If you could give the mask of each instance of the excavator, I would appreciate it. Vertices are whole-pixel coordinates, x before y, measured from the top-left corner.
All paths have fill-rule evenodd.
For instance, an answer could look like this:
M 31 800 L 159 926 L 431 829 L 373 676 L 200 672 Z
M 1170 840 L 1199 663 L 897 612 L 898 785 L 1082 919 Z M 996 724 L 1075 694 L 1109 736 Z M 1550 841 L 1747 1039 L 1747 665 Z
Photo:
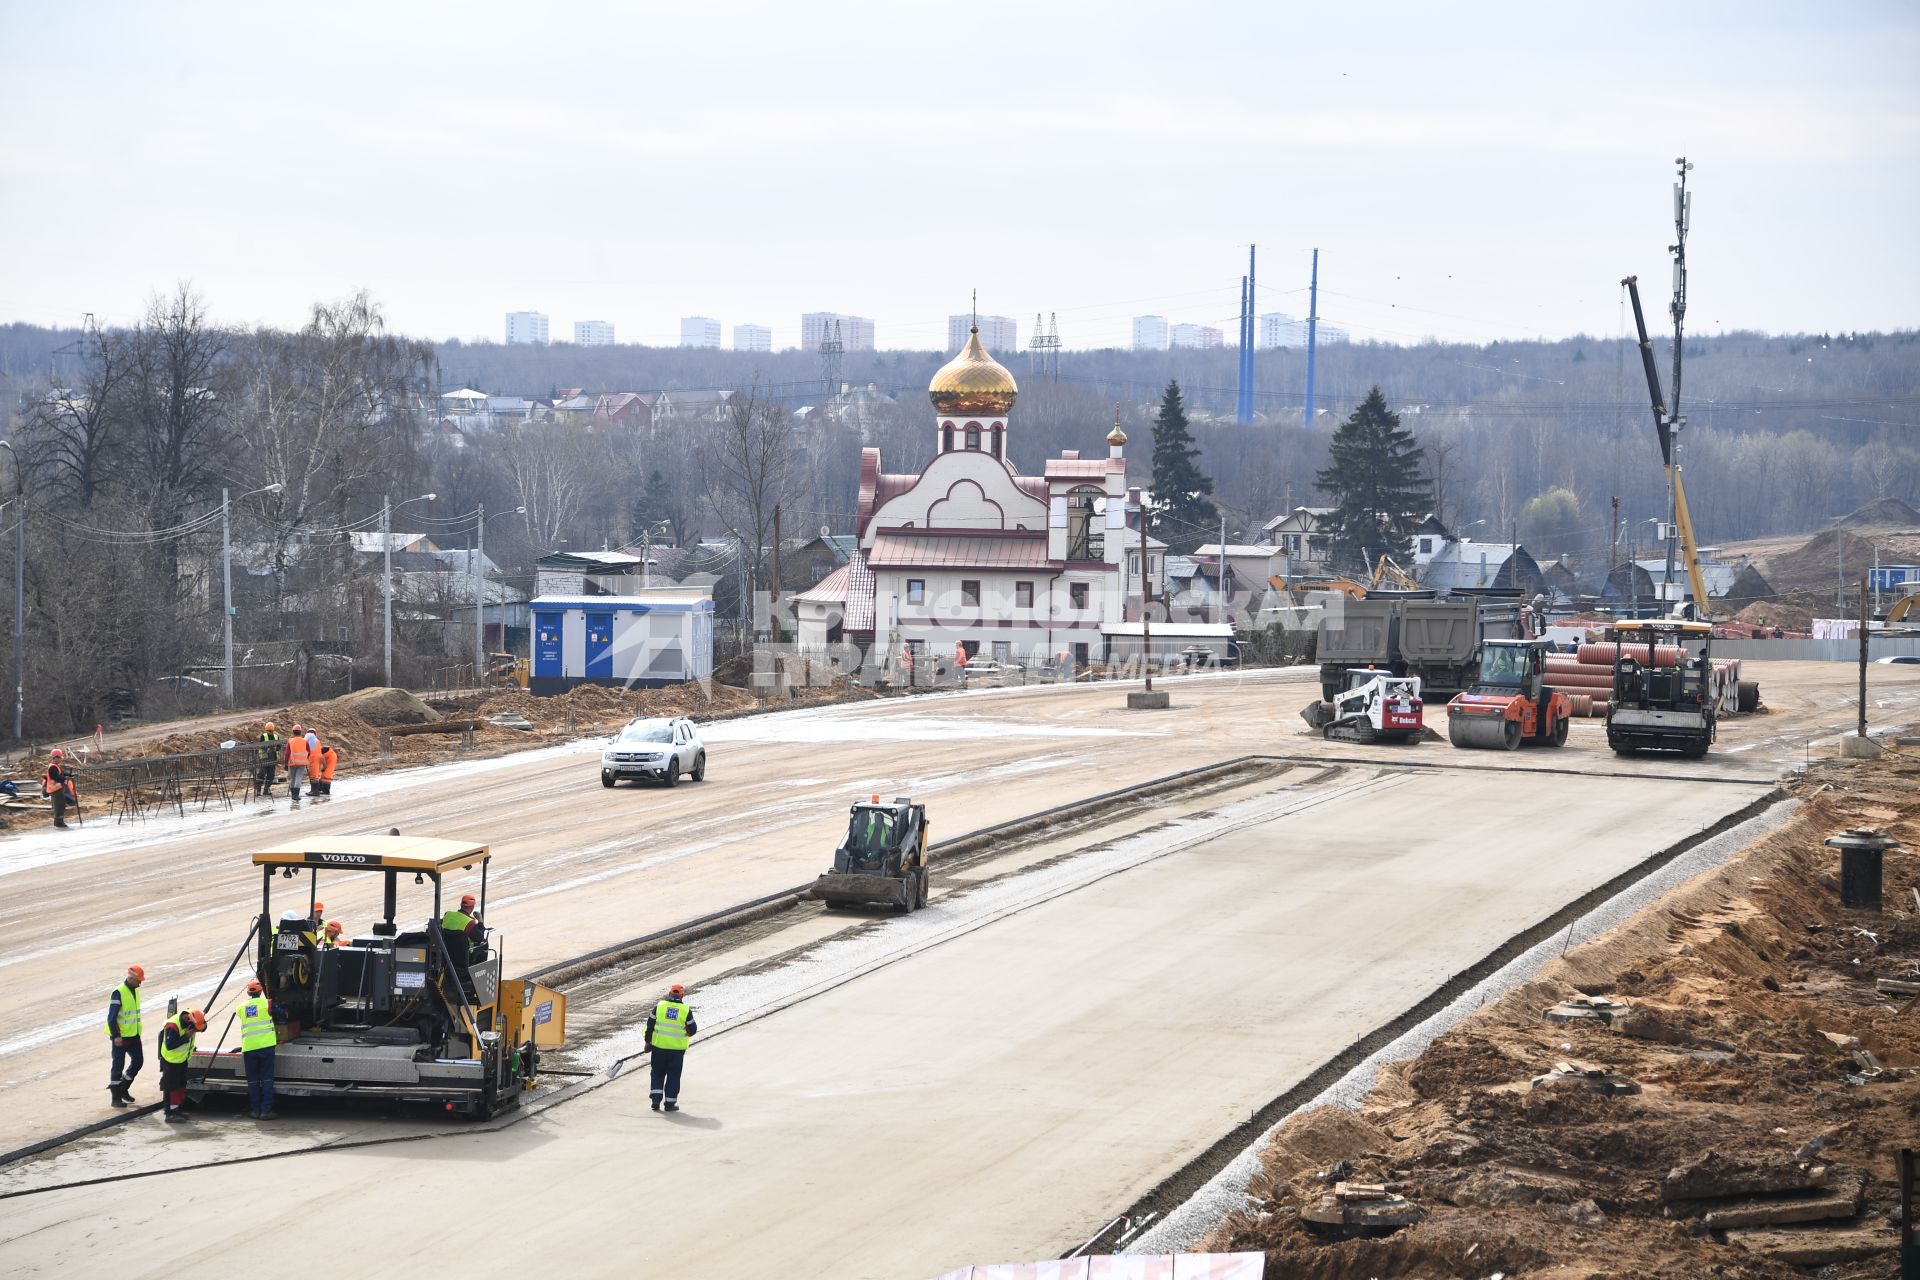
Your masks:
M 1552 643 L 1543 638 L 1520 640 L 1485 640 L 1478 679 L 1470 689 L 1454 698 L 1448 705 L 1448 736 L 1454 747 L 1514 750 L 1525 742 L 1557 747 L 1566 745 L 1573 705 L 1565 692 L 1544 688 L 1545 662 Z

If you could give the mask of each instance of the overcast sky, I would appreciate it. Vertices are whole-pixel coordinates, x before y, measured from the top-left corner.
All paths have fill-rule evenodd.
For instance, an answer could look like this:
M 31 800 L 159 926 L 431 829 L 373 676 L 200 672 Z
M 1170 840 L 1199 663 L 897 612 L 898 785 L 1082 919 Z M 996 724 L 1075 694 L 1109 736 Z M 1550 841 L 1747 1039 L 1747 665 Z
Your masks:
M 1664 313 L 1673 157 L 1695 161 L 1690 328 L 1785 331 L 1911 328 L 1920 323 L 1920 7 L 1899 3 L 1484 5 L 892 3 L 585 3 L 69 4 L 0 0 L 0 319 L 66 324 L 134 319 L 150 292 L 191 280 L 222 320 L 292 325 L 311 301 L 370 288 L 396 329 L 426 337 L 500 338 L 507 309 L 544 310 L 561 338 L 578 318 L 612 320 L 622 341 L 673 343 L 685 314 L 772 325 L 777 346 L 797 343 L 800 311 L 832 310 L 874 317 L 882 347 L 937 347 L 977 286 L 982 312 L 1016 316 L 1024 344 L 1036 311 L 1056 312 L 1067 347 L 1123 344 L 1138 312 L 1233 328 L 1247 243 L 1260 245 L 1260 310 L 1304 314 L 1310 250 L 1321 249 L 1322 315 L 1364 340 L 1491 339 L 1620 332 L 1619 277 L 1640 273 Z

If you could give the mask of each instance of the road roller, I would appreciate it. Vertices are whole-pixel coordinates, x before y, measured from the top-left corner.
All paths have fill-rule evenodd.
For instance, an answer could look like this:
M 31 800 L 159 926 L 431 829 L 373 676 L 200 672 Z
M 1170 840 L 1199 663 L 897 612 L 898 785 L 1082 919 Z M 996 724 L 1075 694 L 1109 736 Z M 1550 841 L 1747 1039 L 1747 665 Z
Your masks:
M 1558 690 L 1549 691 L 1544 687 L 1545 665 L 1551 642 L 1539 639 L 1484 641 L 1479 676 L 1471 688 L 1448 703 L 1448 737 L 1453 746 L 1464 748 L 1513 750 L 1526 743 L 1558 747 L 1566 743 L 1573 705 L 1566 694 Z

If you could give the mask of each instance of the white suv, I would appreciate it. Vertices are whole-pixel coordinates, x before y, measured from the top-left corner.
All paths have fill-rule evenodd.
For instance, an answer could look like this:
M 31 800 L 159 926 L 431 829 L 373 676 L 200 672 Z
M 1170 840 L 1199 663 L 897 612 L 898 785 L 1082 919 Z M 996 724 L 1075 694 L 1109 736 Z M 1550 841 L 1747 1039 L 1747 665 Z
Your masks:
M 657 780 L 670 787 L 676 785 L 684 774 L 696 781 L 704 781 L 707 754 L 697 729 L 689 719 L 676 717 L 671 719 L 637 718 L 625 725 L 601 755 L 601 784 L 611 789 L 620 779 Z

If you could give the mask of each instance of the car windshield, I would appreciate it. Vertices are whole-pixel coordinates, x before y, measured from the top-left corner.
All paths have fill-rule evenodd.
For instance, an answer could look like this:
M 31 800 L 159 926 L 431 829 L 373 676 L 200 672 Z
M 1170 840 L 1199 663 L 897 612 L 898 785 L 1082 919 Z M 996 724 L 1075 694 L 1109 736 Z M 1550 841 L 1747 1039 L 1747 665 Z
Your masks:
M 622 731 L 618 740 L 623 743 L 671 743 L 673 739 L 673 731 L 670 724 L 656 722 L 652 723 L 627 725 Z

